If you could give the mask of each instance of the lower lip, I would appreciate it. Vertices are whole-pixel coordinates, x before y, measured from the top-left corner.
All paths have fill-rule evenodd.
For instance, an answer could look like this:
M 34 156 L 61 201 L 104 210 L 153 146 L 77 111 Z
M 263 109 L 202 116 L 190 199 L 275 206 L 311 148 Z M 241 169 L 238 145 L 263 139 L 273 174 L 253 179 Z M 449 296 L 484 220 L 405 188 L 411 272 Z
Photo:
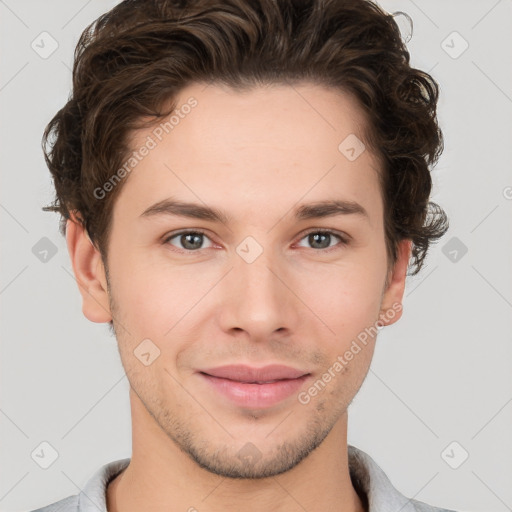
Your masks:
M 280 402 L 291 395 L 298 392 L 303 383 L 310 375 L 305 375 L 299 378 L 281 380 L 271 383 L 263 384 L 245 383 L 212 376 L 201 373 L 199 375 L 205 379 L 216 390 L 228 398 L 238 406 L 254 408 L 265 408 L 270 407 Z

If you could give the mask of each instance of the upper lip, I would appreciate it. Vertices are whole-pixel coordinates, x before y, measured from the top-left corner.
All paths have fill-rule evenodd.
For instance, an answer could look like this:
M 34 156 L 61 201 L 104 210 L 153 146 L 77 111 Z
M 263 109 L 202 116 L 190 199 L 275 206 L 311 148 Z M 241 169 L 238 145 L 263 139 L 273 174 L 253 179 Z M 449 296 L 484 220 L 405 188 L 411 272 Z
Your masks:
M 308 372 L 282 365 L 273 364 L 258 368 L 245 365 L 228 365 L 212 368 L 200 370 L 201 373 L 205 373 L 211 376 L 233 380 L 241 382 L 264 382 L 276 380 L 299 378 L 309 373 Z

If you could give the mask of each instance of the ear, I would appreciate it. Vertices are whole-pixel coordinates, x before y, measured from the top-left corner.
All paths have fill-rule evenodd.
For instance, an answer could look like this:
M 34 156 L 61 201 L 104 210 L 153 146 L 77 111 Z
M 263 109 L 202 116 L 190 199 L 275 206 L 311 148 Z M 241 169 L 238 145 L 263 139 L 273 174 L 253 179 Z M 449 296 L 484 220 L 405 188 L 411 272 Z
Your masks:
M 94 247 L 85 229 L 77 219 L 75 215 L 71 213 L 71 218 L 66 223 L 66 241 L 72 264 L 74 273 L 82 298 L 82 312 L 91 322 L 104 323 L 112 320 L 109 303 L 108 291 L 105 272 L 100 252 Z
M 401 318 L 402 314 L 402 300 L 405 287 L 406 274 L 411 254 L 412 240 L 408 239 L 404 239 L 399 243 L 397 255 L 397 259 L 393 268 L 389 270 L 387 278 L 388 284 L 383 293 L 379 318 L 379 322 L 381 326 L 391 325 Z

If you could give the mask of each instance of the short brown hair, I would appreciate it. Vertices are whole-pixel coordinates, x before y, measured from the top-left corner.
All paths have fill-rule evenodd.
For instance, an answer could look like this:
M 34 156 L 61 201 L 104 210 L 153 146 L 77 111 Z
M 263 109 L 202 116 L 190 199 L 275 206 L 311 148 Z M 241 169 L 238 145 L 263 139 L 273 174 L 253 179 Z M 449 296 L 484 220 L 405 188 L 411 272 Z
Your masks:
M 105 198 L 98 199 L 94 191 L 108 181 L 133 149 L 129 147 L 130 133 L 143 126 L 142 119 L 158 121 L 176 108 L 173 98 L 186 86 L 197 81 L 224 83 L 236 89 L 247 89 L 262 84 L 284 84 L 308 82 L 335 88 L 356 98 L 366 113 L 369 128 L 363 139 L 383 164 L 379 175 L 384 205 L 384 220 L 388 262 L 395 264 L 399 241 L 412 239 L 413 276 L 421 269 L 430 243 L 448 230 L 448 219 L 442 208 L 429 200 L 432 184 L 429 167 L 436 163 L 443 149 L 443 137 L 437 122 L 438 85 L 430 75 L 409 65 L 409 55 L 393 16 L 367 0 L 125 0 L 84 29 L 75 50 L 72 95 L 47 126 L 43 136 L 43 151 L 54 181 L 56 196 L 54 202 L 42 210 L 59 212 L 61 216 L 60 232 L 65 236 L 66 222 L 73 211 L 106 262 L 106 257 L 114 202 L 123 184 L 113 188 Z M 170 111 L 160 111 L 171 102 Z

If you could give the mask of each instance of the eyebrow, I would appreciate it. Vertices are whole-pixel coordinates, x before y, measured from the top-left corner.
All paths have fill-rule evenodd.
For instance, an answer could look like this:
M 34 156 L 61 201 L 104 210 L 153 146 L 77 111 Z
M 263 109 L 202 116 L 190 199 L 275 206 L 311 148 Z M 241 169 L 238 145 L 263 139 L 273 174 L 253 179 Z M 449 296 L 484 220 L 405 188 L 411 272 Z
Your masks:
M 231 217 L 225 212 L 219 209 L 195 203 L 185 202 L 169 198 L 158 202 L 147 208 L 140 216 L 142 218 L 149 218 L 162 215 L 173 216 L 177 216 L 229 224 Z M 369 216 L 364 207 L 355 201 L 343 200 L 326 200 L 300 205 L 294 212 L 294 217 L 298 220 L 316 219 L 341 215 L 357 215 L 369 221 Z

